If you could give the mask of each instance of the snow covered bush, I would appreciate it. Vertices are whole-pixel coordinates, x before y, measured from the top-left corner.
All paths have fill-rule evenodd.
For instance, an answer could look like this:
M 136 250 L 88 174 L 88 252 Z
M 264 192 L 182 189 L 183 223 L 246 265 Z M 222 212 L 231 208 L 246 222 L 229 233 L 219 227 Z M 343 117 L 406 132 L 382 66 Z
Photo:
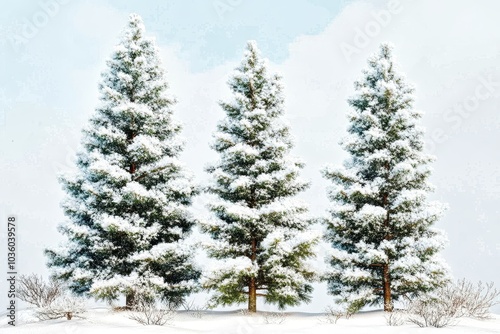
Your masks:
M 457 323 L 458 318 L 467 317 L 483 320 L 490 318 L 490 308 L 499 303 L 500 291 L 493 287 L 493 283 L 483 284 L 481 281 L 475 284 L 464 279 L 462 279 L 438 289 L 431 293 L 421 296 L 410 301 L 407 306 L 408 321 L 423 327 L 433 326 L 434 327 L 442 327 Z
M 81 314 L 85 312 L 85 303 L 84 299 L 76 297 L 67 292 L 66 287 L 64 283 L 51 277 L 47 283 L 42 277 L 35 274 L 29 275 L 22 275 L 18 278 L 17 297 L 21 300 L 31 304 L 36 307 L 34 315 L 40 320 L 47 320 L 63 318 L 70 320 L 75 316 L 80 317 Z
M 337 323 L 339 319 L 343 318 L 348 319 L 359 310 L 355 310 L 357 309 L 342 308 L 338 306 L 336 307 L 328 306 L 325 311 L 325 316 L 326 322 L 331 324 L 335 324 Z
M 206 303 L 202 305 L 196 303 L 195 300 L 191 300 L 193 301 L 182 303 L 182 306 L 185 311 L 190 315 L 195 318 L 199 318 L 198 319 L 202 318 L 204 314 L 208 309 L 209 308 L 207 303 Z
M 41 307 L 36 310 L 36 317 L 41 320 L 49 320 L 63 318 L 70 320 L 74 317 L 81 317 L 81 314 L 85 312 L 85 303 L 84 298 L 76 297 L 68 293 L 66 293 L 57 297 L 54 301 L 47 305 Z
M 286 313 L 282 312 L 268 312 L 264 313 L 263 318 L 264 316 L 264 323 L 267 324 L 281 324 L 285 322 L 286 320 Z
M 34 274 L 28 275 L 20 275 L 17 281 L 17 297 L 21 300 L 39 308 L 47 306 L 53 303 L 57 298 L 62 296 L 64 292 L 63 282 L 50 278 L 49 282 L 45 282 L 41 276 Z
M 244 316 L 252 315 L 254 313 L 252 313 L 247 309 L 249 308 L 244 308 L 246 309 L 241 309 L 237 312 L 241 315 Z
M 500 302 L 500 291 L 493 287 L 493 283 L 483 284 L 481 281 L 475 284 L 464 279 L 462 279 L 436 290 L 431 294 L 412 300 L 409 304 L 408 309 L 410 313 L 415 313 L 416 309 L 418 313 L 434 314 L 440 311 L 453 318 L 468 317 L 478 319 L 488 319 L 490 316 L 490 308 Z
M 248 302 L 249 312 L 256 312 L 258 295 L 264 297 L 266 302 L 276 304 L 281 308 L 309 301 L 312 288 L 311 283 L 316 277 L 315 271 L 309 266 L 308 261 L 314 254 L 313 246 L 319 241 L 319 236 L 309 231 L 310 221 L 307 215 L 307 205 L 292 198 L 307 188 L 308 184 L 299 177 L 303 163 L 289 155 L 292 145 L 289 134 L 289 128 L 282 118 L 284 112 L 281 81 L 279 76 L 268 73 L 266 61 L 262 58 L 255 42 L 249 42 L 243 60 L 230 79 L 229 84 L 235 98 L 230 102 L 220 103 L 227 116 L 219 125 L 212 148 L 220 154 L 220 161 L 206 169 L 213 176 L 213 182 L 206 190 L 218 198 L 211 201 L 209 208 L 215 214 L 215 219 L 201 223 L 203 231 L 211 236 L 212 242 L 205 245 L 211 257 L 218 260 L 218 264 L 206 272 L 202 281 L 202 287 L 213 291 L 212 306 Z
M 115 300 L 124 293 L 127 306 L 133 307 L 135 294 L 148 294 L 158 296 L 178 306 L 195 287 L 200 274 L 193 261 L 193 250 L 184 243 L 195 222 L 189 211 L 191 199 L 197 192 L 190 175 L 178 159 L 183 147 L 179 134 L 182 127 L 174 120 L 172 107 L 176 101 L 168 95 L 168 86 L 161 64 L 159 52 L 153 39 L 145 36 L 145 29 L 140 17 L 132 13 L 120 44 L 115 49 L 99 84 L 101 102 L 84 132 L 81 151 L 78 156 L 76 173 L 63 176 L 61 181 L 68 196 L 62 205 L 69 221 L 58 228 L 69 240 L 61 249 L 48 249 L 49 264 L 57 278 L 67 281 L 70 289 L 78 294 L 89 294 L 100 299 Z
M 384 316 L 386 321 L 387 326 L 401 326 L 405 324 L 408 320 L 408 312 L 407 310 L 399 309 L 395 309 L 389 312 L 385 312 Z
M 444 207 L 441 203 L 428 201 L 428 195 L 434 188 L 428 181 L 433 158 L 424 152 L 423 129 L 418 125 L 422 114 L 413 108 L 413 88 L 406 84 L 404 76 L 399 74 L 389 45 L 383 44 L 377 54 L 370 58 L 362 80 L 355 82 L 356 94 L 348 101 L 353 109 L 348 115 L 349 121 L 348 135 L 341 143 L 350 156 L 341 168 L 327 167 L 323 173 L 334 184 L 329 190 L 329 197 L 333 204 L 325 221 L 328 231 L 325 239 L 334 246 L 328 259 L 330 267 L 325 276 L 330 293 L 338 298 L 339 302 L 350 304 L 356 309 L 366 305 L 383 305 L 385 311 L 393 310 L 393 302 L 405 296 L 412 298 L 445 285 L 449 280 L 448 268 L 439 255 L 447 241 L 443 232 L 434 228 L 433 224 L 441 217 Z
M 462 279 L 438 290 L 436 294 L 436 299 L 440 300 L 445 303 L 453 312 L 455 317 L 468 317 L 478 319 L 488 319 L 491 315 L 490 308 L 500 303 L 500 291 L 495 288 L 492 282 L 484 284 L 484 283 L 480 281 L 475 284 L 464 279 Z
M 137 296 L 132 310 L 129 315 L 130 319 L 134 320 L 143 325 L 155 325 L 162 326 L 170 322 L 174 319 L 176 314 L 174 310 L 167 306 L 163 305 L 163 308 L 158 308 L 156 300 L 146 297 L 141 297 Z
M 455 324 L 456 324 L 456 319 L 454 315 L 454 310 L 449 308 L 447 303 L 435 298 L 426 296 L 420 296 L 420 297 L 410 302 L 407 309 L 407 321 L 417 325 L 420 327 L 433 327 L 440 328 Z

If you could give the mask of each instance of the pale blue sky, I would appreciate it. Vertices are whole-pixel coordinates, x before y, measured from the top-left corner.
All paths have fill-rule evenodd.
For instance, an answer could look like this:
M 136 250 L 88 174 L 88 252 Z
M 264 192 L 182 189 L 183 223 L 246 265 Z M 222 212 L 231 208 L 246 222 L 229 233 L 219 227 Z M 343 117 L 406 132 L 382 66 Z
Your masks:
M 258 41 L 263 52 L 275 62 L 283 61 L 287 55 L 287 45 L 300 35 L 307 34 L 316 34 L 322 31 L 349 0 L 330 1 L 326 0 L 277 0 L 273 1 L 259 0 L 237 0 L 139 1 L 135 0 L 113 1 L 99 1 L 99 6 L 109 6 L 123 13 L 136 12 L 141 15 L 147 24 L 149 30 L 158 36 L 158 42 L 163 44 L 180 43 L 182 57 L 187 60 L 194 71 L 205 69 L 239 57 L 238 46 L 244 44 L 247 39 L 254 39 Z M 34 14 L 43 7 L 39 3 L 51 3 L 51 0 L 40 1 L 30 0 L 6 3 L 0 17 L 7 26 L 27 18 L 31 20 Z M 92 41 L 82 39 L 80 44 L 72 44 L 67 41 L 57 39 L 57 35 L 53 34 L 46 40 L 61 43 L 57 49 L 64 48 L 68 52 L 74 52 Z M 77 2 L 60 5 L 62 14 Z M 59 22 L 51 22 L 46 26 L 53 25 L 59 25 Z M 59 34 L 64 34 L 64 30 L 60 29 Z M 87 24 L 92 25 L 92 18 Z M 57 17 L 58 13 L 53 21 L 58 21 Z
M 417 107 L 426 113 L 422 121 L 427 130 L 428 149 L 438 157 L 431 181 L 438 187 L 433 197 L 449 204 L 450 210 L 438 225 L 447 231 L 451 244 L 443 254 L 457 276 L 500 282 L 500 209 L 500 135 L 500 26 L 498 1 L 435 0 L 345 1 L 312 0 L 272 1 L 259 0 L 137 1 L 67 0 L 4 1 L 0 18 L 0 219 L 11 213 L 17 214 L 21 223 L 19 259 L 21 271 L 47 274 L 42 249 L 62 240 L 55 227 L 65 219 L 59 206 L 64 195 L 56 179 L 57 173 L 72 168 L 80 137 L 80 131 L 96 107 L 99 76 L 131 11 L 143 16 L 147 32 L 157 37 L 172 92 L 179 100 L 174 112 L 185 125 L 186 148 L 183 158 L 200 183 L 207 179 L 202 166 L 217 158 L 207 144 L 218 120 L 224 115 L 216 102 L 229 96 L 225 82 L 240 58 L 246 41 L 254 38 L 274 69 L 283 74 L 287 111 L 296 144 L 295 153 L 307 162 L 304 174 L 313 184 L 303 197 L 310 203 L 312 215 L 322 215 L 328 206 L 325 194 L 326 183 L 318 171 L 327 163 L 340 164 L 344 156 L 337 143 L 345 135 L 347 103 L 354 80 L 359 77 L 368 57 L 382 41 L 392 41 L 402 70 L 416 87 Z M 321 284 L 316 290 L 313 303 L 300 309 L 319 312 L 332 301 Z M 388 10 L 390 2 L 399 4 L 399 9 L 384 19 L 379 14 Z M 197 213 L 206 214 L 201 198 L 196 204 Z M 356 48 L 356 53 L 345 55 L 345 45 Z M 0 248 L 5 243 L 5 232 L 0 231 Z M 43 4 L 65 3 L 47 10 Z M 215 6 L 225 5 L 226 11 L 220 15 Z M 0 273 L 0 292 L 5 283 Z M 478 98 L 477 91 L 490 93 Z

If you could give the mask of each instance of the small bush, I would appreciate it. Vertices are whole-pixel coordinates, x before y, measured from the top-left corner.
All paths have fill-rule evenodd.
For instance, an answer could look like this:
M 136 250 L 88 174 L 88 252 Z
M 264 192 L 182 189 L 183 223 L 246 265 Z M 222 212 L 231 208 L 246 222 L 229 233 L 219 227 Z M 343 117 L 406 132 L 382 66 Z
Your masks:
M 130 319 L 134 320 L 143 325 L 157 325 L 162 326 L 168 323 L 173 320 L 175 316 L 175 312 L 173 309 L 165 307 L 163 308 L 158 308 L 156 305 L 156 301 L 154 300 L 139 297 L 136 301 L 135 307 L 129 316 Z
M 422 296 L 414 300 L 410 301 L 407 307 L 408 317 L 408 321 L 422 327 L 445 327 L 456 323 L 458 318 L 467 317 L 478 319 L 486 319 L 490 317 L 490 308 L 499 303 L 500 291 L 493 287 L 493 283 L 484 284 L 481 282 L 474 284 L 463 279 L 437 290 L 431 295 Z
M 406 310 L 394 310 L 391 312 L 385 312 L 384 318 L 385 316 L 386 324 L 389 326 L 400 326 L 404 325 L 407 321 L 407 318 L 408 314 Z
M 411 302 L 407 311 L 408 313 L 408 321 L 421 327 L 433 327 L 440 328 L 456 324 L 456 319 L 445 302 L 434 298 L 421 298 Z
M 81 314 L 85 312 L 85 303 L 83 299 L 75 297 L 67 293 L 63 283 L 51 278 L 47 283 L 41 276 L 34 274 L 28 275 L 21 275 L 18 280 L 18 293 L 17 295 L 19 299 L 36 307 L 35 316 L 40 320 L 47 320 L 63 318 L 70 320 L 74 317 L 81 317 Z
M 500 292 L 493 285 L 493 283 L 484 283 L 480 281 L 475 284 L 462 279 L 438 291 L 437 297 L 445 302 L 455 317 L 468 317 L 478 319 L 486 319 L 490 317 L 490 308 L 500 302 L 499 298 Z
M 207 304 L 203 305 L 196 304 L 194 300 L 191 301 L 182 303 L 182 306 L 185 311 L 190 315 L 195 318 L 201 319 L 208 308 Z
M 46 307 L 53 303 L 56 299 L 61 297 L 64 293 L 64 287 L 62 283 L 51 278 L 49 282 L 45 282 L 42 277 L 35 274 L 31 274 L 29 275 L 21 275 L 18 280 L 18 286 L 17 295 L 19 299 L 40 308 Z
M 85 312 L 85 301 L 81 298 L 76 297 L 66 294 L 57 298 L 48 305 L 40 308 L 36 311 L 36 315 L 39 320 L 49 320 L 63 318 L 70 320 L 74 317 L 82 318 L 81 314 Z
M 245 316 L 251 315 L 253 313 L 249 313 L 251 312 L 247 309 L 241 309 L 240 311 L 239 309 L 239 314 Z
M 340 308 L 335 308 L 331 306 L 328 306 L 325 311 L 325 314 L 326 322 L 333 324 L 336 324 L 339 319 L 343 317 L 346 319 L 348 319 L 360 309 L 352 307 Z
M 264 314 L 264 322 L 267 324 L 282 324 L 286 319 L 286 314 L 283 312 L 269 312 Z

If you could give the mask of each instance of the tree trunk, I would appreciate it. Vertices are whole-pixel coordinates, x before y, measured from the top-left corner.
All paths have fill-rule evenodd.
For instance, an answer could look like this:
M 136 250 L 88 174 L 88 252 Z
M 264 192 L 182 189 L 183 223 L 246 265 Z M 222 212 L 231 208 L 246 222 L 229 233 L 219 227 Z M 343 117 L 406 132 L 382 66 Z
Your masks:
M 391 288 L 390 273 L 389 262 L 388 263 L 383 264 L 383 284 L 384 306 L 384 311 L 389 312 L 393 311 Z M 383 194 L 383 205 L 387 212 L 386 217 L 384 223 L 386 237 L 383 239 L 388 240 L 392 240 L 392 232 L 389 227 L 390 227 L 390 219 L 388 203 L 388 194 Z M 389 167 L 386 163 L 387 174 L 386 179 L 388 179 Z M 389 261 L 389 253 L 387 256 Z
M 392 301 L 390 279 L 389 264 L 384 264 L 383 269 L 383 283 L 384 305 L 384 311 L 391 312 L 393 311 L 393 306 Z
M 248 311 L 251 312 L 256 312 L 257 310 L 257 297 L 256 284 L 256 280 L 255 276 L 250 278 L 249 286 L 249 290 L 248 295 L 249 293 L 248 304 Z M 256 240 L 252 238 L 252 252 L 251 257 L 252 263 L 254 263 L 256 259 Z
M 135 304 L 135 294 L 134 292 L 130 292 L 126 294 L 126 307 L 130 309 L 134 308 Z
M 249 312 L 256 312 L 257 310 L 257 301 L 256 288 L 255 279 L 253 276 L 250 280 L 249 289 L 248 309 Z

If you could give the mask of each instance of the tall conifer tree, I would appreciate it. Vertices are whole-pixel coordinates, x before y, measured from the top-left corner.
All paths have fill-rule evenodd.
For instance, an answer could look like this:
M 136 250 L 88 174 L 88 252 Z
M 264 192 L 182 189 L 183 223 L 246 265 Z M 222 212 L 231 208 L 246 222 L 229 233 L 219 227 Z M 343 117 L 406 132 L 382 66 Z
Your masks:
M 160 296 L 170 303 L 177 304 L 192 291 L 200 274 L 192 262 L 190 252 L 183 243 L 195 222 L 187 210 L 196 190 L 178 158 L 182 148 L 182 142 L 179 138 L 180 126 L 172 117 L 172 107 L 175 101 L 167 95 L 168 88 L 162 68 L 158 50 L 153 39 L 146 37 L 143 23 L 138 15 L 132 14 L 122 39 L 108 62 L 100 84 L 101 102 L 84 133 L 83 150 L 79 153 L 77 163 L 78 171 L 75 175 L 62 177 L 61 181 L 68 196 L 63 205 L 68 222 L 60 226 L 60 230 L 68 239 L 66 246 L 58 250 L 46 250 L 50 266 L 58 278 L 66 280 L 73 291 L 80 294 L 90 294 L 99 298 L 116 299 L 119 294 L 125 294 L 127 306 L 134 306 L 134 297 L 138 294 L 148 297 Z
M 443 205 L 428 200 L 429 192 L 434 188 L 428 181 L 431 170 L 432 157 L 424 153 L 423 129 L 418 125 L 422 114 L 413 108 L 413 90 L 398 71 L 392 57 L 392 51 L 389 45 L 383 43 L 378 54 L 370 58 L 363 79 L 355 83 L 356 95 L 348 101 L 354 110 L 347 115 L 350 121 L 349 136 L 343 141 L 343 147 L 351 156 L 340 169 L 327 168 L 324 172 L 325 177 L 335 183 L 328 195 L 335 205 L 330 209 L 331 217 L 327 220 L 328 232 L 327 239 L 333 244 L 333 252 L 330 261 L 331 267 L 326 277 L 329 285 L 329 292 L 356 309 L 368 304 L 383 304 L 386 311 L 392 311 L 393 301 L 405 296 L 411 297 L 435 289 L 448 281 L 447 267 L 437 254 L 444 246 L 445 238 L 442 232 L 432 227 L 442 214 Z
M 313 255 L 313 247 L 319 238 L 308 231 L 309 223 L 306 205 L 292 198 L 306 188 L 308 184 L 298 177 L 303 163 L 289 156 L 292 145 L 289 135 L 289 127 L 282 121 L 283 109 L 282 87 L 278 76 L 268 73 L 266 61 L 262 59 L 255 42 L 249 42 L 241 64 L 228 82 L 235 98 L 230 102 L 220 104 L 227 116 L 219 125 L 212 148 L 220 154 L 220 161 L 207 169 L 214 181 L 208 191 L 218 197 L 209 206 L 217 219 L 203 223 L 203 229 L 211 235 L 213 242 L 207 246 L 210 256 L 219 260 L 219 265 L 207 274 L 202 283 L 205 288 L 216 290 L 211 302 L 224 305 L 248 302 L 248 311 L 255 312 L 257 308 L 257 296 L 264 296 L 265 302 L 278 304 L 280 308 L 309 301 L 312 289 L 310 282 L 316 275 L 306 262 Z

